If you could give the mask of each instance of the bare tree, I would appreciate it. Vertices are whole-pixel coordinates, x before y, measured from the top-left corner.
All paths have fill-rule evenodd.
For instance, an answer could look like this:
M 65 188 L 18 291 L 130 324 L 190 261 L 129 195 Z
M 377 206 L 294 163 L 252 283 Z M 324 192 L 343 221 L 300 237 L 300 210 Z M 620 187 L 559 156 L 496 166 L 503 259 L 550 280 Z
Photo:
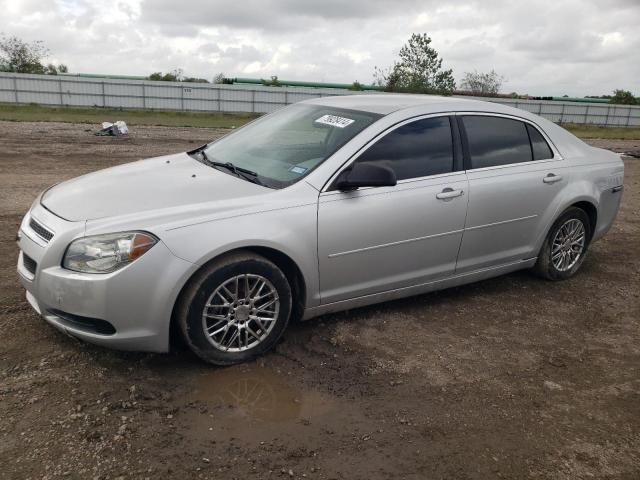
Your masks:
M 476 72 L 465 72 L 464 78 L 461 82 L 461 89 L 468 91 L 478 95 L 493 95 L 498 94 L 504 80 L 504 77 L 492 70 L 488 73 Z

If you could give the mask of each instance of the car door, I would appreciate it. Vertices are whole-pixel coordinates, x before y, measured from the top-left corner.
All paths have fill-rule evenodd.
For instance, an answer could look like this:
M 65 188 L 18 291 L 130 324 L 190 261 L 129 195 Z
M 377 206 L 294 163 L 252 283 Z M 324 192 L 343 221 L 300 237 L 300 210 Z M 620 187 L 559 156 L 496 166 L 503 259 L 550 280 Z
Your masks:
M 455 117 L 441 116 L 410 120 L 394 127 L 371 142 L 353 162 L 372 162 L 392 168 L 398 180 L 397 185 L 392 187 L 361 188 L 354 191 L 341 191 L 330 185 L 319 195 L 318 214 L 318 243 L 321 301 L 325 304 L 428 282 L 451 275 L 454 271 L 464 225 L 467 203 L 467 180 L 461 164 L 457 164 L 456 159 L 461 157 Z
M 560 190 L 567 182 L 567 173 L 561 170 L 558 153 L 553 151 L 549 143 L 534 125 L 517 119 L 493 115 L 466 114 L 457 116 L 465 148 L 465 159 L 469 184 L 469 202 L 466 225 L 457 264 L 457 273 L 463 273 L 535 257 L 537 240 L 544 229 L 545 213 Z

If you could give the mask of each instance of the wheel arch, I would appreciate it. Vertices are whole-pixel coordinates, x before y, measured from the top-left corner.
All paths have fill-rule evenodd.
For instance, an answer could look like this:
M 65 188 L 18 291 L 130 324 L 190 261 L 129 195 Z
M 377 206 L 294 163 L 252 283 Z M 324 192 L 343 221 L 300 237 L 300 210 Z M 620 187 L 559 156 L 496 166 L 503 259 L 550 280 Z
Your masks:
M 597 206 L 593 202 L 586 200 L 580 200 L 570 205 L 563 210 L 560 215 L 569 208 L 574 207 L 579 208 L 584 211 L 587 215 L 589 219 L 590 227 L 590 234 L 589 241 L 591 241 L 597 226 L 598 215 Z
M 287 279 L 292 290 L 293 301 L 290 321 L 294 322 L 300 320 L 303 315 L 306 303 L 307 291 L 307 284 L 301 269 L 298 265 L 290 256 L 278 249 L 271 247 L 255 245 L 234 248 L 218 254 L 211 258 L 201 265 L 186 278 L 177 295 L 173 304 L 170 321 L 169 338 L 169 343 L 170 347 L 183 342 L 176 315 L 176 311 L 184 292 L 189 285 L 193 278 L 197 276 L 201 271 L 213 263 L 227 256 L 241 252 L 246 253 L 253 253 L 266 258 L 276 265 L 283 273 Z
M 569 201 L 563 203 L 559 206 L 557 208 L 552 216 L 548 217 L 547 223 L 537 239 L 535 248 L 536 256 L 539 252 L 553 225 L 556 221 L 564 212 L 570 208 L 575 207 L 582 209 L 588 215 L 590 226 L 590 241 L 594 234 L 597 225 L 598 213 L 597 202 L 592 198 L 588 196 L 579 196 L 573 198 Z

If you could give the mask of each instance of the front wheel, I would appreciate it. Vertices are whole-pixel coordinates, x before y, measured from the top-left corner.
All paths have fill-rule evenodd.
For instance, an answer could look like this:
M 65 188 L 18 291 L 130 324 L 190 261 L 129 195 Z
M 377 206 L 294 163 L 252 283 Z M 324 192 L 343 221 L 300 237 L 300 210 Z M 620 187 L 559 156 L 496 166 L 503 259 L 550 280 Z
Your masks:
M 289 320 L 292 302 L 291 289 L 286 277 L 278 267 L 266 258 L 250 253 L 235 253 L 214 262 L 196 275 L 183 293 L 177 312 L 179 323 L 184 337 L 191 350 L 204 361 L 219 365 L 227 365 L 243 362 L 262 354 L 274 346 L 283 333 Z
M 542 247 L 536 264 L 533 270 L 539 275 L 550 280 L 563 280 L 571 277 L 577 272 L 584 261 L 591 236 L 591 226 L 588 216 L 581 208 L 572 207 L 567 210 L 555 221 L 548 234 Z

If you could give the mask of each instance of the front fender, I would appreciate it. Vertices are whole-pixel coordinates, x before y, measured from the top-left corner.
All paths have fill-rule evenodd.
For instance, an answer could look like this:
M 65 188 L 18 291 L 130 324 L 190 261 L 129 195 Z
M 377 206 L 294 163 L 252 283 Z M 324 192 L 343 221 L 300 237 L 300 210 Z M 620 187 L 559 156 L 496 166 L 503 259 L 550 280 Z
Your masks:
M 305 205 L 223 219 L 177 228 L 163 232 L 162 238 L 174 255 L 194 264 L 194 272 L 190 272 L 190 276 L 200 267 L 213 259 L 233 250 L 252 247 L 266 247 L 283 253 L 294 261 L 303 275 L 306 286 L 307 307 L 319 305 L 319 287 L 317 249 L 317 206 L 313 204 Z

